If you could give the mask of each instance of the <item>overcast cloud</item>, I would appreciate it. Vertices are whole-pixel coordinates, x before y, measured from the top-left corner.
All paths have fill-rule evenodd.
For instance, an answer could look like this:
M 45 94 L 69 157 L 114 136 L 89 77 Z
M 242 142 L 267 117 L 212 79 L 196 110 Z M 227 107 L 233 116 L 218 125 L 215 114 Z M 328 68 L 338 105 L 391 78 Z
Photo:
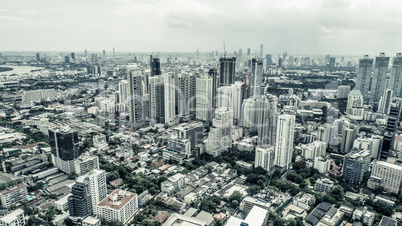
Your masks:
M 259 49 L 259 44 L 264 43 L 264 52 L 279 53 L 286 51 L 292 54 L 377 54 L 382 51 L 392 56 L 397 52 L 402 52 L 402 1 L 398 0 L 256 0 L 248 1 L 234 0 L 79 0 L 0 0 L 0 51 L 82 51 L 86 48 L 90 51 L 101 51 L 105 49 L 110 52 L 114 46 L 116 51 L 135 52 L 193 52 L 198 48 L 201 52 L 208 52 L 212 50 L 222 50 L 222 41 L 225 40 L 228 51 L 234 51 L 243 48 Z

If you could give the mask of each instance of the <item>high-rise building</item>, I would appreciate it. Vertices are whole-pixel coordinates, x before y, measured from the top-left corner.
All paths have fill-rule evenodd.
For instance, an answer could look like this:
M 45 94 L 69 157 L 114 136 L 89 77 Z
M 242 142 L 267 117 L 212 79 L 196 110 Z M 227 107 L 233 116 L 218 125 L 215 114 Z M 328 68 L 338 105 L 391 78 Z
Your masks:
M 285 170 L 289 169 L 291 163 L 293 150 L 294 138 L 295 116 L 286 114 L 278 116 L 277 129 L 276 135 L 275 150 L 275 162 L 274 160 L 275 165 Z
M 49 141 L 51 149 L 52 163 L 60 170 L 66 173 L 70 173 L 75 172 L 74 165 L 74 160 L 78 158 L 82 154 L 79 147 L 78 132 L 72 130 L 68 127 L 63 127 L 61 128 L 49 130 Z
M 97 205 L 94 212 L 97 217 L 102 220 L 102 225 L 107 225 L 112 223 L 121 222 L 124 226 L 133 218 L 138 209 L 138 198 L 137 194 L 122 190 L 114 190 L 113 192 L 99 203 Z
M 240 120 L 241 116 L 242 104 L 243 97 L 242 96 L 242 83 L 240 82 L 235 82 L 237 83 L 230 85 L 232 86 L 226 86 L 220 87 L 217 89 L 216 102 L 217 103 L 216 107 L 218 108 L 222 107 L 226 107 L 232 110 L 233 110 L 233 115 L 234 119 L 239 120 Z
M 278 68 L 281 68 L 282 66 L 282 59 L 280 56 L 278 59 Z
M 77 178 L 77 182 L 85 183 L 88 182 L 89 189 L 91 197 L 91 201 L 93 209 L 94 211 L 95 206 L 107 196 L 106 172 L 104 170 L 94 169 L 84 175 Z
M 359 89 L 362 94 L 364 98 L 364 102 L 368 104 L 370 86 L 371 82 L 371 75 L 373 66 L 373 62 L 374 60 L 367 55 L 366 56 L 365 54 L 363 59 L 359 59 L 359 64 L 357 74 L 356 86 L 355 89 Z
M 198 78 L 196 78 L 196 118 L 200 120 L 206 121 L 210 121 L 212 116 L 212 103 L 213 83 L 213 79 L 209 76 L 205 76 L 205 75 Z
M 66 64 L 70 63 L 70 59 L 69 56 L 65 56 L 65 62 Z
M 236 58 L 234 57 L 231 58 L 220 58 L 220 66 L 219 71 L 220 69 L 219 77 L 220 79 L 219 86 L 227 86 L 235 83 L 235 70 Z
M 162 73 L 161 74 L 160 62 L 160 58 L 153 58 L 151 54 L 151 61 L 150 65 L 151 71 L 150 76 L 152 77 L 157 75 L 161 75 Z
M 389 62 L 389 57 L 385 57 L 385 53 L 380 53 L 380 56 L 375 58 L 374 71 L 374 72 L 372 76 L 370 90 L 369 104 L 373 104 L 378 105 L 380 99 L 384 92 L 385 86 L 385 81 L 387 77 L 388 68 Z
M 382 149 L 380 154 L 380 158 L 381 160 L 385 160 L 391 155 L 391 151 L 397 130 L 398 125 L 400 116 L 401 114 L 401 101 L 397 99 L 392 102 L 390 109 L 390 113 L 388 115 L 387 121 L 386 130 L 384 134 L 384 137 Z
M 208 73 L 208 77 L 209 75 L 212 79 L 213 84 L 212 85 L 213 89 L 212 96 L 212 108 L 216 108 L 216 102 L 217 88 L 221 86 L 219 84 L 220 80 L 218 79 L 220 79 L 218 75 L 217 70 L 216 68 L 211 68 Z
M 367 185 L 369 188 L 373 189 L 379 186 L 383 187 L 385 191 L 390 193 L 399 194 L 402 187 L 402 166 L 390 163 L 383 161 L 379 161 L 375 160 L 372 164 L 371 171 L 371 175 Z
M 158 123 L 163 123 L 165 122 L 164 118 L 165 112 L 164 88 L 164 83 L 163 79 L 161 75 L 157 75 L 159 76 L 150 77 L 149 80 L 149 88 L 148 86 L 149 94 L 149 117 L 151 120 L 151 124 Z
M 337 98 L 340 99 L 348 98 L 348 96 L 351 90 L 351 87 L 346 85 L 340 85 L 342 86 L 338 86 Z
M 263 96 L 263 92 L 261 88 L 262 83 L 263 69 L 263 63 L 261 59 L 257 59 L 259 60 L 253 58 L 252 60 L 251 73 L 250 96 L 254 98 L 261 96 L 262 94 Z
M 256 167 L 260 166 L 267 171 L 270 171 L 271 169 L 274 165 L 275 147 L 270 145 L 264 145 L 262 146 L 257 146 L 255 152 L 255 160 L 254 167 Z
M 262 58 L 263 58 L 263 44 L 260 44 L 260 50 L 259 57 Z
M 364 112 L 364 106 L 363 108 L 364 103 L 363 96 L 359 90 L 355 89 L 349 93 L 348 98 L 347 106 L 346 110 L 346 114 L 350 119 L 359 120 L 363 120 Z
M 115 54 L 115 48 L 113 46 L 113 57 Z
M 247 57 L 248 59 L 251 54 L 251 49 L 249 47 L 247 50 Z
M 353 124 L 348 124 L 350 125 L 345 126 L 342 131 L 342 137 L 340 149 L 341 153 L 348 153 L 353 147 L 354 139 L 355 141 L 358 132 L 358 128 L 357 126 Z
M 223 107 L 224 108 L 219 108 L 215 109 L 215 116 L 212 122 L 212 126 L 208 135 L 207 153 L 212 155 L 215 157 L 219 156 L 230 147 L 231 147 L 232 141 L 233 114 L 233 111 L 227 108 Z
M 71 59 L 73 60 L 77 59 L 75 57 L 75 53 L 73 51 L 71 54 Z
M 41 58 L 40 57 L 40 53 L 36 53 L 36 61 L 39 62 L 40 62 Z
M 393 60 L 391 74 L 389 86 L 386 88 L 389 88 L 393 90 L 395 98 L 396 97 L 402 97 L 402 53 L 397 53 L 395 58 L 394 56 Z
M 98 58 L 97 54 L 91 54 L 91 63 L 94 64 L 98 63 Z
M 105 50 L 103 50 L 103 56 L 107 55 L 106 54 Z
M 378 112 L 384 114 L 389 114 L 390 112 L 391 105 L 393 96 L 393 90 L 391 89 L 387 89 L 383 91 L 385 92 L 384 93 L 381 98 L 379 103 Z
M 243 56 L 242 50 L 240 47 L 237 58 L 240 63 L 242 62 Z
M 329 67 L 331 68 L 335 67 L 335 59 L 336 61 L 335 57 L 330 57 L 329 62 Z
M 174 75 L 169 73 L 165 73 L 167 74 L 162 75 L 164 79 L 164 115 L 165 123 L 169 124 L 173 124 L 174 123 L 175 115 L 175 105 L 176 105 L 175 101 L 176 89 L 174 81 Z
M 136 123 L 142 120 L 143 118 L 143 109 L 142 107 L 143 95 L 142 76 L 140 71 L 129 71 L 127 74 L 127 78 L 129 95 L 128 100 L 129 114 L 129 118 L 130 122 Z
M 126 112 L 127 104 L 128 104 L 129 92 L 127 80 L 121 80 L 119 83 L 119 108 L 118 108 L 120 113 L 122 113 Z
M 342 171 L 343 176 L 346 181 L 352 184 L 360 184 L 363 180 L 364 173 L 366 173 L 369 169 L 370 160 L 371 156 L 370 152 L 367 150 L 360 150 L 356 148 L 353 148 L 350 153 L 346 154 L 344 157 L 344 163 Z
M 195 98 L 196 94 L 196 75 L 194 74 L 181 74 L 179 75 L 178 75 L 176 87 L 178 89 L 176 94 L 178 103 L 176 103 L 178 106 L 178 115 L 186 115 L 190 113 L 191 112 L 195 112 L 196 108 L 196 102 Z
M 85 57 L 89 56 L 88 55 L 87 49 L 85 49 L 84 54 Z
M 84 153 L 75 160 L 74 165 L 75 173 L 78 175 L 83 175 L 89 172 L 94 169 L 99 169 L 99 159 L 97 155 L 88 154 L 90 153 L 88 152 L 86 153 Z
M 266 54 L 267 66 L 271 66 L 273 64 L 272 55 L 270 54 Z
M 72 190 L 71 191 L 72 195 L 68 198 L 69 213 L 71 218 L 76 222 L 81 221 L 85 218 L 93 214 L 92 199 L 91 200 L 90 184 L 88 180 L 81 182 L 77 182 L 72 186 Z

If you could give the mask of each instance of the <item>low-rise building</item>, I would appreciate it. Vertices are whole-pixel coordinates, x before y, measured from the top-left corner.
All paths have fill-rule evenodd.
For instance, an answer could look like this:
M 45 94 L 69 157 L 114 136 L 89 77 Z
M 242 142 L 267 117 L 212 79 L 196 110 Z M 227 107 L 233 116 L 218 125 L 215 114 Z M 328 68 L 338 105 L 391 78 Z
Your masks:
M 3 207 L 4 208 L 8 208 L 17 204 L 18 203 L 27 199 L 27 194 L 28 196 L 27 189 L 27 185 L 23 183 L 16 185 L 15 187 L 9 188 L 0 192 L 0 198 L 1 204 Z
M 17 209 L 10 213 L 9 213 L 1 218 L 0 219 L 0 226 L 22 226 L 26 224 L 24 215 L 24 211 L 21 209 Z
M 334 185 L 334 182 L 327 178 L 321 178 L 316 181 L 314 189 L 317 191 L 319 191 L 329 193 L 331 192 Z

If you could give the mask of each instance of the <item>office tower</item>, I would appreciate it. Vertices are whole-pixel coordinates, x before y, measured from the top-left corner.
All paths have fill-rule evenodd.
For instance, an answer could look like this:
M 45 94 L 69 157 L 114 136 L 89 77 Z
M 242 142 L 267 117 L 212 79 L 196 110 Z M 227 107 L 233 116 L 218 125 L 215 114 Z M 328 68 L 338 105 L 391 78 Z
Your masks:
M 36 61 L 39 62 L 40 62 L 41 58 L 40 57 L 40 53 L 36 53 Z
M 93 214 L 93 210 L 92 203 L 90 188 L 90 183 L 87 179 L 86 181 L 80 182 L 77 181 L 72 187 L 71 191 L 72 195 L 68 198 L 69 213 L 71 218 L 76 222 L 81 220 Z
M 86 50 L 85 48 L 84 55 L 85 57 L 88 56 L 87 48 Z
M 251 130 L 257 131 L 258 136 L 259 138 L 258 143 L 262 145 L 265 144 L 274 145 L 276 140 L 277 124 L 277 97 L 272 95 L 262 96 L 258 98 L 252 98 L 244 100 L 242 108 L 242 126 Z
M 73 51 L 71 54 L 71 59 L 73 60 L 77 59 L 75 57 L 75 53 Z
M 342 86 L 338 86 L 337 98 L 340 99 L 348 98 L 348 96 L 351 90 L 351 87 L 346 85 L 340 85 Z
M 128 102 L 129 92 L 127 80 L 121 80 L 119 83 L 119 94 L 119 106 L 118 108 L 120 113 L 122 113 L 126 112 L 127 104 Z
M 52 161 L 54 165 L 62 171 L 66 173 L 70 173 L 75 172 L 74 167 L 74 160 L 80 156 L 81 152 L 79 146 L 78 131 L 73 131 L 67 127 L 62 128 L 49 130 L 49 142 L 51 147 L 51 151 Z
M 160 64 L 160 59 L 158 58 L 153 58 L 151 54 L 151 60 L 150 67 L 151 71 L 150 76 L 151 77 L 158 75 L 159 75 L 163 74 L 161 73 Z
M 329 67 L 331 68 L 335 67 L 335 61 L 336 61 L 335 57 L 330 57 L 329 60 Z
M 380 53 L 380 56 L 375 58 L 374 71 L 370 88 L 370 91 L 369 104 L 373 104 L 378 105 L 381 96 L 383 95 L 386 81 L 389 62 L 389 57 L 385 57 L 385 53 Z
M 392 104 L 391 102 L 390 112 L 388 115 L 387 123 L 386 126 L 386 130 L 384 134 L 384 138 L 383 143 L 382 150 L 380 154 L 380 159 L 382 160 L 386 160 L 390 155 L 391 157 L 391 150 L 393 146 L 394 141 L 397 130 L 398 125 L 401 112 L 401 104 L 400 100 L 396 99 L 398 100 L 393 100 Z
M 363 180 L 364 173 L 368 171 L 369 170 L 370 158 L 371 156 L 369 151 L 365 150 L 360 150 L 356 148 L 353 148 L 350 153 L 346 154 L 344 157 L 344 163 L 342 171 L 343 178 L 348 182 L 352 184 L 360 184 Z
M 261 146 L 257 146 L 255 152 L 255 161 L 254 166 L 255 168 L 260 166 L 261 167 L 265 170 L 269 172 L 274 165 L 274 163 L 275 147 L 270 145 L 265 145 Z
M 113 57 L 115 54 L 115 48 L 113 46 Z
M 84 175 L 77 178 L 77 182 L 84 183 L 88 183 L 88 185 L 90 193 L 91 198 L 92 208 L 94 211 L 95 206 L 107 196 L 106 171 L 97 169 L 93 169 Z
M 247 50 L 247 57 L 248 59 L 251 54 L 251 49 L 249 47 Z
M 178 103 L 176 103 L 178 106 L 178 115 L 186 115 L 190 113 L 191 112 L 195 112 L 196 108 L 196 102 L 195 98 L 196 94 L 196 75 L 194 74 L 181 74 L 177 76 L 177 80 L 178 80 L 176 85 L 177 93 L 177 99 Z
M 107 55 L 106 54 L 105 50 L 103 50 L 103 56 Z
M 212 126 L 208 135 L 207 149 L 207 153 L 215 157 L 219 156 L 226 150 L 231 147 L 232 143 L 232 138 L 233 116 L 233 111 L 227 108 L 223 107 L 224 108 L 219 108 L 215 109 L 215 116 L 212 122 Z
M 167 73 L 167 74 L 162 75 L 164 80 L 164 113 L 165 123 L 167 123 L 170 125 L 174 123 L 175 115 L 175 98 L 176 92 L 174 80 L 174 74 Z
M 385 191 L 391 193 L 395 194 L 399 194 L 402 187 L 402 166 L 386 162 L 387 161 L 380 161 L 374 160 L 371 166 L 372 166 L 371 171 L 371 175 L 367 185 L 370 189 L 374 189 L 379 186 L 383 187 Z
M 98 61 L 97 54 L 91 54 L 91 63 L 94 64 L 98 63 Z
M 205 75 L 198 78 L 196 78 L 196 118 L 200 120 L 207 121 L 211 120 L 212 114 L 212 103 L 213 83 L 213 79 L 209 76 L 205 76 Z
M 272 55 L 270 54 L 266 54 L 267 66 L 271 66 L 273 64 Z
M 363 96 L 359 90 L 355 89 L 349 93 L 348 98 L 347 106 L 346 110 L 346 114 L 350 119 L 359 120 L 363 120 L 364 113 L 363 102 Z
M 257 59 L 259 60 L 253 58 L 252 60 L 251 73 L 250 95 L 253 98 L 259 97 L 259 96 L 263 95 L 263 90 L 261 89 L 263 72 L 263 64 L 261 59 Z
M 396 97 L 402 97 L 402 53 L 397 53 L 395 58 L 394 56 L 393 60 L 391 74 L 390 82 L 390 86 L 386 87 L 392 89 L 394 93 L 393 95 Z
M 142 76 L 140 71 L 129 71 L 127 74 L 127 78 L 129 95 L 128 100 L 129 114 L 129 118 L 130 122 L 136 123 L 142 120 L 143 118 L 142 112 L 143 110 L 142 106 L 143 96 L 142 80 Z
M 94 212 L 97 217 L 102 220 L 102 225 L 109 225 L 119 222 L 126 226 L 130 220 L 134 217 L 134 215 L 138 210 L 138 198 L 137 194 L 122 190 L 114 190 L 112 193 L 99 203 L 97 205 Z
M 99 160 L 98 156 L 90 154 L 89 155 L 89 152 L 81 154 L 76 160 L 75 159 L 74 166 L 76 175 L 83 175 L 95 169 L 99 169 Z
M 235 80 L 235 68 L 236 58 L 234 57 L 230 58 L 220 58 L 220 66 L 219 71 L 220 69 L 219 77 L 220 79 L 219 86 L 227 86 L 233 84 Z
M 238 53 L 238 57 L 237 58 L 240 63 L 242 62 L 243 56 L 242 49 L 240 48 Z
M 384 114 L 389 114 L 390 112 L 391 105 L 393 96 L 393 90 L 391 89 L 385 89 L 383 94 L 380 100 L 378 110 L 377 112 Z
M 262 58 L 263 58 L 263 44 L 260 44 L 260 50 L 259 57 Z
M 289 169 L 291 163 L 293 150 L 294 136 L 295 120 L 295 116 L 286 114 L 278 116 L 277 129 L 276 135 L 275 150 L 275 162 L 274 160 L 275 165 L 285 170 Z
M 151 124 L 159 123 L 163 123 L 165 122 L 164 118 L 165 112 L 164 88 L 164 81 L 161 75 L 153 77 L 149 77 L 149 89 L 148 87 L 149 93 L 149 117 L 151 120 Z
M 69 56 L 65 56 L 65 62 L 66 64 L 70 63 L 70 61 Z
M 373 64 L 373 59 L 368 56 L 369 55 L 364 55 L 364 59 L 359 59 L 359 64 L 357 72 L 356 86 L 355 89 L 359 89 L 362 94 L 364 99 L 365 104 L 366 103 L 368 102 L 371 79 L 371 76 Z
M 278 68 L 281 68 L 282 66 L 282 59 L 280 56 L 278 59 Z
M 345 126 L 342 131 L 342 138 L 341 142 L 340 151 L 342 153 L 347 153 L 352 149 L 354 141 L 356 138 L 358 132 L 358 128 L 357 126 L 353 124 L 348 124 L 350 125 Z
M 208 77 L 209 75 L 212 79 L 213 84 L 212 85 L 213 88 L 212 93 L 212 108 L 216 108 L 216 102 L 217 88 L 220 87 L 219 80 L 220 79 L 218 75 L 217 70 L 216 68 L 211 68 L 208 73 Z
M 242 87 L 243 83 L 239 82 L 235 82 L 237 83 L 230 85 L 232 86 L 226 86 L 220 87 L 217 89 L 216 102 L 217 103 L 216 107 L 218 108 L 222 107 L 226 107 L 233 111 L 233 115 L 234 119 L 239 120 L 240 120 L 241 116 L 242 104 L 243 100 L 242 93 Z

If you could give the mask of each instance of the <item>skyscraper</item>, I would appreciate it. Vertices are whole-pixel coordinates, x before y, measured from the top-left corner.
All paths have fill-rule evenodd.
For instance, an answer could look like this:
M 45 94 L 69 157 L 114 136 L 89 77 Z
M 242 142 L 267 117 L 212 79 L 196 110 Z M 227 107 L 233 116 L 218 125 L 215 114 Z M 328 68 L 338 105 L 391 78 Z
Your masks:
M 40 53 L 36 53 L 36 61 L 39 62 L 40 62 L 41 58 L 40 57 Z
M 107 55 L 106 54 L 105 50 L 103 50 L 103 56 Z
M 149 80 L 149 89 L 148 87 L 149 93 L 149 117 L 151 120 L 151 125 L 155 124 L 156 123 L 163 123 L 165 122 L 164 118 L 165 112 L 164 87 L 164 83 L 163 79 L 161 75 L 157 75 L 159 76 L 150 77 Z
M 237 58 L 240 63 L 242 62 L 243 56 L 242 49 L 240 48 L 238 53 L 238 57 Z
M 176 86 L 178 92 L 177 93 L 177 99 L 178 103 L 175 104 L 178 105 L 178 114 L 181 115 L 185 115 L 190 113 L 191 110 L 191 112 L 195 112 L 196 104 L 195 95 L 196 97 L 196 75 L 194 74 L 179 74 L 177 79 L 178 79 Z
M 127 105 L 128 101 L 129 93 L 127 80 L 121 80 L 119 83 L 119 106 L 118 108 L 119 112 L 126 112 Z
M 389 84 L 390 86 L 386 88 L 388 88 L 392 89 L 394 93 L 393 95 L 396 97 L 402 97 L 402 53 L 397 53 L 395 58 L 394 56 L 393 60 L 391 74 L 390 82 Z
M 274 163 L 279 167 L 285 170 L 289 169 L 291 163 L 293 150 L 294 136 L 295 120 L 295 116 L 286 114 L 278 117 L 276 137 L 275 150 L 275 159 Z
M 69 56 L 65 56 L 65 62 L 66 64 L 70 63 L 70 59 Z
M 346 154 L 344 157 L 344 163 L 342 171 L 343 176 L 346 181 L 352 184 L 360 184 L 363 180 L 364 173 L 368 171 L 369 170 L 370 158 L 371 156 L 369 151 L 367 150 L 360 150 L 356 148 L 353 148 L 350 153 Z
M 219 82 L 219 77 L 216 68 L 211 68 L 208 73 L 208 77 L 209 75 L 212 79 L 213 84 L 212 85 L 213 88 L 212 93 L 212 108 L 216 108 L 216 102 L 217 88 L 220 87 Z
M 235 80 L 235 68 L 236 58 L 234 57 L 230 58 L 220 58 L 220 72 L 219 76 L 220 80 L 220 86 L 227 86 L 233 84 Z
M 152 54 L 151 56 L 151 60 L 150 65 L 151 72 L 150 76 L 152 77 L 157 75 L 161 75 L 162 73 L 161 74 L 160 63 L 160 59 L 158 58 L 152 58 Z
M 255 160 L 254 167 L 258 167 L 259 166 L 266 170 L 266 171 L 270 171 L 274 164 L 275 151 L 275 147 L 270 145 L 265 145 L 261 146 L 257 146 L 255 152 Z
M 380 99 L 384 92 L 384 89 L 386 89 L 385 85 L 385 81 L 387 77 L 387 74 L 389 62 L 389 57 L 385 57 L 385 53 L 380 53 L 380 56 L 375 58 L 374 71 L 373 76 L 372 74 L 372 79 L 370 91 L 369 104 L 373 104 L 378 105 Z
M 271 66 L 273 63 L 272 59 L 272 55 L 270 54 L 266 54 L 267 64 L 267 66 Z
M 329 67 L 331 68 L 335 67 L 335 63 L 336 59 L 335 57 L 330 57 L 329 60 Z
M 233 116 L 233 111 L 227 108 L 223 107 L 224 108 L 219 108 L 215 109 L 215 116 L 212 122 L 212 126 L 208 135 L 207 153 L 215 157 L 219 156 L 232 145 L 232 138 Z
M 260 50 L 259 57 L 262 58 L 263 58 L 263 44 L 260 44 Z
M 348 153 L 353 147 L 354 139 L 355 141 L 358 132 L 358 128 L 357 126 L 353 124 L 349 124 L 349 125 L 344 127 L 342 131 L 342 137 L 340 149 L 341 153 Z
M 140 71 L 129 71 L 127 74 L 127 78 L 129 95 L 128 99 L 129 115 L 129 121 L 135 123 L 141 121 L 143 118 L 142 112 L 143 110 L 142 106 L 143 96 L 142 80 L 142 76 Z
M 165 123 L 172 124 L 174 123 L 175 115 L 175 98 L 176 92 L 174 80 L 174 75 L 170 73 L 167 73 L 161 76 L 165 77 L 164 78 L 164 101 L 165 113 L 164 117 L 165 119 Z
M 242 94 L 242 87 L 243 83 L 239 82 L 235 82 L 237 83 L 230 85 L 232 86 L 227 86 L 219 87 L 217 90 L 216 101 L 217 105 L 216 106 L 217 108 L 226 107 L 233 111 L 233 115 L 234 119 L 239 120 L 241 117 L 241 108 L 243 99 Z
M 379 113 L 388 114 L 390 113 L 391 103 L 392 103 L 393 91 L 392 89 L 386 89 L 380 100 L 378 110 Z
M 263 95 L 262 89 L 261 88 L 263 72 L 263 63 L 261 59 L 257 59 L 259 60 L 253 58 L 252 60 L 251 71 L 251 79 L 250 90 L 250 94 L 252 98 L 258 97 L 262 95 Z
M 368 102 L 370 86 L 371 79 L 371 75 L 373 64 L 373 59 L 368 56 L 369 55 L 364 55 L 364 59 L 359 59 L 359 64 L 357 74 L 357 78 L 356 85 L 355 89 L 359 89 L 362 94 L 364 99 L 365 104 L 366 103 Z
M 213 80 L 210 76 L 205 76 L 205 75 L 196 79 L 196 118 L 200 120 L 207 121 L 211 120 L 212 114 L 212 106 Z
M 92 203 L 90 188 L 90 182 L 88 181 L 85 181 L 81 182 L 77 182 L 72 186 L 72 190 L 71 191 L 72 195 L 68 198 L 69 213 L 71 218 L 75 221 L 83 220 L 85 218 L 93 214 L 93 210 Z
M 73 51 L 71 54 L 71 59 L 73 60 L 77 59 L 75 57 L 75 53 Z
M 251 54 L 251 49 L 249 47 L 247 50 L 247 57 L 248 59 Z
M 74 160 L 79 157 L 81 153 L 78 142 L 79 142 L 78 136 L 78 132 L 74 131 L 67 127 L 63 127 L 61 128 L 49 130 L 49 142 L 51 147 L 51 151 L 52 161 L 54 165 L 62 171 L 66 173 L 70 173 L 74 172 Z
M 91 199 L 92 206 L 93 208 L 92 209 L 101 201 L 107 196 L 106 172 L 103 170 L 95 169 L 77 178 L 77 182 L 84 183 L 88 183 Z
M 400 116 L 401 112 L 401 101 L 397 99 L 391 103 L 390 111 L 388 115 L 387 121 L 386 130 L 384 134 L 384 137 L 382 149 L 380 155 L 380 159 L 386 161 L 389 156 L 391 156 L 391 152 L 395 138 L 395 134 L 396 134 Z

